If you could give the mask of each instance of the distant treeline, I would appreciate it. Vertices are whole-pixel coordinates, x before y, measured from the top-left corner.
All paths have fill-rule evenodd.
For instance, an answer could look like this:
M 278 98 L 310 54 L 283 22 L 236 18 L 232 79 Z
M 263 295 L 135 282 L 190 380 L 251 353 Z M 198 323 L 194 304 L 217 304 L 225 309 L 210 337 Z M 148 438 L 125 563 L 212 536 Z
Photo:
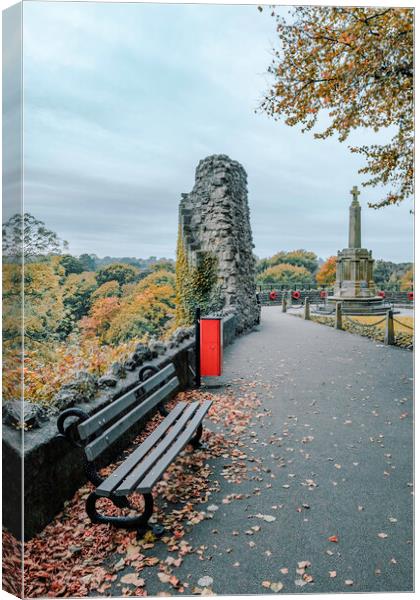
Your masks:
M 336 257 L 332 256 L 324 260 L 313 252 L 302 249 L 291 251 L 281 251 L 268 258 L 257 259 L 257 285 L 263 285 L 302 286 L 333 285 L 336 277 Z M 396 263 L 379 259 L 375 261 L 373 276 L 377 286 L 387 289 L 411 289 L 413 285 L 413 262 Z

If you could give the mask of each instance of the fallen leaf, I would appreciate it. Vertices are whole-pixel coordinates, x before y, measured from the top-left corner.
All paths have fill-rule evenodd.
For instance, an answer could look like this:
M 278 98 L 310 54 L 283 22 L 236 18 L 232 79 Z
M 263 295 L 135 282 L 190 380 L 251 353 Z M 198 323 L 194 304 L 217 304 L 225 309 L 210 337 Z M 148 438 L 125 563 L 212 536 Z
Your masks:
M 114 570 L 117 571 L 118 571 L 124 568 L 125 564 L 125 562 L 124 558 L 121 558 L 114 566 Z
M 276 520 L 276 517 L 271 515 L 266 515 L 259 513 L 254 516 L 267 522 L 272 522 Z
M 308 561 L 301 561 L 297 563 L 299 564 L 298 565 L 299 569 L 304 569 L 311 566 L 311 563 Z
M 274 592 L 276 593 L 282 590 L 284 586 L 283 585 L 281 582 L 274 582 L 270 585 L 270 589 Z
M 200 587 L 209 587 L 213 582 L 213 578 L 209 576 L 204 576 L 200 578 L 197 583 Z
M 139 576 L 135 573 L 130 573 L 123 576 L 120 581 L 125 584 L 131 584 L 137 587 L 141 587 L 144 586 L 144 579 L 137 577 Z

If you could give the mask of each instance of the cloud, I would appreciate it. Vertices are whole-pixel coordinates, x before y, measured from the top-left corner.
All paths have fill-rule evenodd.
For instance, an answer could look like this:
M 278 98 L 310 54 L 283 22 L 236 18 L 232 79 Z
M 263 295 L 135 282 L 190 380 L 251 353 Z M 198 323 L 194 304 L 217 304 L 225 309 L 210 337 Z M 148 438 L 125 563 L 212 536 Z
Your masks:
M 175 256 L 178 204 L 181 193 L 192 190 L 196 163 L 209 154 L 224 153 L 241 162 L 248 172 L 250 209 L 256 254 L 264 257 L 281 249 L 308 248 L 326 257 L 346 245 L 349 190 L 362 182 L 357 172 L 363 162 L 335 139 L 318 141 L 254 111 L 268 84 L 266 71 L 275 39 L 274 22 L 265 11 L 260 15 L 255 6 L 82 3 L 24 3 L 25 51 L 25 207 L 70 242 L 71 252 L 139 256 L 156 255 Z M 412 222 L 408 205 L 376 212 L 363 208 L 365 243 L 377 256 L 403 261 L 411 258 Z M 362 190 L 362 202 L 377 200 L 377 190 Z M 372 134 L 366 131 L 355 136 L 356 142 L 369 140 Z

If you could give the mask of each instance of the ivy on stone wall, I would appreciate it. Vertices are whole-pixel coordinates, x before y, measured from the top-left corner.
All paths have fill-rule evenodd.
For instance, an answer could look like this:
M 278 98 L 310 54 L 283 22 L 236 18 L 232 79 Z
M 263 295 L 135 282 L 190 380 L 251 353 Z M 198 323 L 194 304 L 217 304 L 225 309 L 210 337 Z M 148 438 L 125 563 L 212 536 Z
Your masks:
M 176 273 L 176 292 L 177 296 L 176 317 L 177 325 L 179 326 L 192 324 L 194 320 L 195 308 L 200 307 L 203 315 L 220 310 L 223 306 L 223 302 L 218 284 L 218 277 L 217 272 L 218 262 L 217 257 L 208 252 L 201 252 L 199 256 L 198 265 L 194 266 L 190 265 L 188 259 L 186 250 L 181 232 L 179 230 L 177 248 Z

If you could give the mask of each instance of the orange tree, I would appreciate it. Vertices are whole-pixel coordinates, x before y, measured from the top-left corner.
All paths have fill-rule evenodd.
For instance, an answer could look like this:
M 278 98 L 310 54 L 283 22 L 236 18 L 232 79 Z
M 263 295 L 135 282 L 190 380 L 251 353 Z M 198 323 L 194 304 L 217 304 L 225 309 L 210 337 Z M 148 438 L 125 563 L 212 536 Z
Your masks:
M 319 285 L 332 285 L 335 283 L 336 275 L 336 256 L 331 256 L 322 264 L 319 270 L 316 274 L 316 280 Z
M 101 343 L 108 344 L 118 344 L 129 340 L 136 339 L 145 341 L 154 336 L 160 337 L 166 333 L 174 315 L 175 309 L 175 274 L 160 270 L 151 274 L 135 284 L 123 286 L 123 296 L 119 296 L 121 290 L 114 287 L 115 295 L 96 298 L 87 317 L 80 322 L 80 326 L 85 338 L 93 335 L 98 337 Z
M 300 124 L 303 132 L 313 129 L 321 113 L 329 119 L 326 129 L 315 133 L 315 137 L 322 139 L 338 134 L 339 141 L 345 141 L 352 130 L 362 127 L 376 131 L 392 126 L 389 143 L 350 147 L 351 151 L 365 156 L 366 164 L 359 172 L 368 176 L 363 186 L 390 185 L 390 190 L 384 198 L 371 205 L 376 208 L 400 202 L 413 193 L 413 22 L 414 10 L 409 8 L 325 7 L 304 6 L 291 8 L 286 19 L 274 9 L 272 14 L 276 20 L 281 49 L 275 49 L 273 60 L 269 70 L 275 80 L 261 104 L 262 110 L 275 119 L 283 119 L 288 126 Z

